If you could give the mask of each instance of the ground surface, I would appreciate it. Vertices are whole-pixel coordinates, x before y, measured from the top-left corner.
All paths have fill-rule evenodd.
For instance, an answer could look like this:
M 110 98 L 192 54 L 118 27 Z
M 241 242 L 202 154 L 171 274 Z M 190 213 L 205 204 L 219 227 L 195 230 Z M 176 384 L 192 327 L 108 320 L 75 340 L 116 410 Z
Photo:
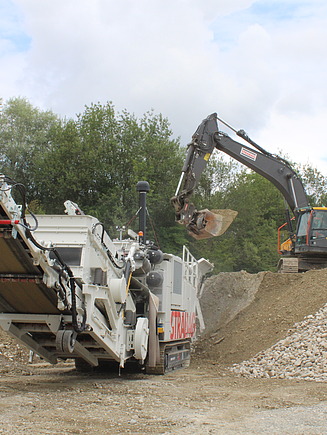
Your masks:
M 210 325 L 195 348 L 191 366 L 187 369 L 174 372 L 161 376 L 151 376 L 140 373 L 104 373 L 80 374 L 75 371 L 72 361 L 53 367 L 36 358 L 33 364 L 28 364 L 28 353 L 18 346 L 4 333 L 0 331 L 0 434 L 101 434 L 105 433 L 162 434 L 307 434 L 327 434 L 327 383 L 280 379 L 248 379 L 234 376 L 227 367 L 250 357 L 287 335 L 288 328 L 308 314 L 314 314 L 327 300 L 327 270 L 299 275 L 282 275 L 267 273 L 249 275 L 244 272 L 236 274 L 221 274 L 208 280 L 202 298 L 204 317 Z
M 21 434 L 101 434 L 105 433 L 162 434 L 238 434 L 242 433 L 251 434 L 320 434 L 327 433 L 327 385 L 309 382 L 302 382 L 236 378 L 215 366 L 198 368 L 194 366 L 182 371 L 177 371 L 164 376 L 149 376 L 141 374 L 107 375 L 102 374 L 78 375 L 71 367 L 51 368 L 45 367 L 41 368 L 31 367 L 27 371 L 8 373 L 1 377 L 1 398 L 0 433 Z

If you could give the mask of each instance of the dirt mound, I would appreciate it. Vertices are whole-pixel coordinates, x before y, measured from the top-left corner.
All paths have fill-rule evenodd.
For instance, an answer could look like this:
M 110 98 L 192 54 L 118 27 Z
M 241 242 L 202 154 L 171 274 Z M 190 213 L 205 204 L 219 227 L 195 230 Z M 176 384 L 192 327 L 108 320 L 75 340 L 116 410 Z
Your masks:
M 205 329 L 206 335 L 216 331 L 222 326 L 225 325 L 235 317 L 238 313 L 252 302 L 266 272 L 255 274 L 250 274 L 244 271 L 236 273 L 231 273 L 223 272 L 218 275 L 212 277 L 207 280 L 200 298 L 200 302 L 205 324 Z
M 303 274 L 280 274 L 269 272 L 264 272 L 257 275 L 250 275 L 244 272 L 221 274 L 207 281 L 201 299 L 201 305 L 206 326 L 206 330 L 197 344 L 196 349 L 196 357 L 206 358 L 218 363 L 230 365 L 252 357 L 258 352 L 268 348 L 281 339 L 286 337 L 288 330 L 297 322 L 302 321 L 305 316 L 316 313 L 327 301 L 327 268 L 319 271 L 310 271 Z

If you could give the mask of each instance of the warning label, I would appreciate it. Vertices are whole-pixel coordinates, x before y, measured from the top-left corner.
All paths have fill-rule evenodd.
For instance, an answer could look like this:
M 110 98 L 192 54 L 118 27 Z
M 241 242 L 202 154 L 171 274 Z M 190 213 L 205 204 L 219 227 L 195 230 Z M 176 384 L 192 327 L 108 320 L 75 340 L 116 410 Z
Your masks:
M 246 148 L 242 147 L 240 154 L 245 157 L 253 161 L 256 161 L 257 157 L 257 153 Z

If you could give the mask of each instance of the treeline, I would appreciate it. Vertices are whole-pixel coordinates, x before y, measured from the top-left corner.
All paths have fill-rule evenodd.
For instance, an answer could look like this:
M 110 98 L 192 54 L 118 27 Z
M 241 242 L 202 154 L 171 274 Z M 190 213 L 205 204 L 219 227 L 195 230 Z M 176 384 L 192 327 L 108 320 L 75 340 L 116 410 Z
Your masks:
M 196 257 L 204 257 L 215 263 L 216 271 L 235 271 L 243 269 L 253 273 L 262 270 L 274 270 L 278 260 L 277 247 L 277 229 L 284 221 L 285 202 L 277 189 L 265 179 L 217 153 L 204 173 L 193 199 L 198 208 L 221 209 L 230 208 L 238 211 L 238 216 L 227 232 L 219 238 L 202 241 L 196 241 L 187 235 L 185 228 L 175 223 L 173 209 L 170 204 L 170 199 L 174 194 L 180 175 L 185 153 L 178 140 L 172 138 L 172 133 L 168 120 L 160 114 L 149 112 L 139 119 L 126 111 L 117 112 L 112 103 L 89 105 L 74 119 L 64 119 L 50 111 L 41 111 L 22 98 L 13 98 L 4 104 L 0 118 L 0 171 L 26 186 L 30 208 L 36 213 L 63 213 L 63 202 L 68 199 L 76 203 L 88 214 L 95 216 L 102 221 L 113 238 L 118 236 L 116 227 L 130 223 L 131 228 L 137 230 L 135 215 L 138 209 L 136 185 L 139 180 L 149 181 L 151 190 L 148 196 L 149 224 L 149 236 L 154 240 L 158 239 L 161 249 L 180 255 L 183 243 L 187 245 Z M 310 166 L 296 167 L 306 186 L 313 206 L 326 203 L 327 196 L 326 177 Z

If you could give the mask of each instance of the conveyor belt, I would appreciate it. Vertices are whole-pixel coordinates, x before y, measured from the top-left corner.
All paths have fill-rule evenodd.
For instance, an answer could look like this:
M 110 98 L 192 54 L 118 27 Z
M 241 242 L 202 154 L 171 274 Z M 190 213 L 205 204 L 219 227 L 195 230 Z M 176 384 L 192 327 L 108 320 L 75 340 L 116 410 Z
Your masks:
M 11 228 L 0 228 L 0 312 L 10 312 L 34 314 L 55 314 L 60 312 L 57 308 L 57 296 L 55 290 L 47 288 L 42 280 L 43 273 L 42 270 L 33 264 L 33 260 L 24 241 L 18 235 L 16 239 L 11 236 Z
M 35 266 L 33 265 L 33 261 L 31 256 L 29 255 L 27 246 L 25 244 L 18 235 L 16 240 L 11 235 L 11 230 L 10 232 L 6 229 L 0 228 L 0 274 L 4 273 L 7 274 L 31 274 L 35 275 L 40 274 L 40 270 Z

